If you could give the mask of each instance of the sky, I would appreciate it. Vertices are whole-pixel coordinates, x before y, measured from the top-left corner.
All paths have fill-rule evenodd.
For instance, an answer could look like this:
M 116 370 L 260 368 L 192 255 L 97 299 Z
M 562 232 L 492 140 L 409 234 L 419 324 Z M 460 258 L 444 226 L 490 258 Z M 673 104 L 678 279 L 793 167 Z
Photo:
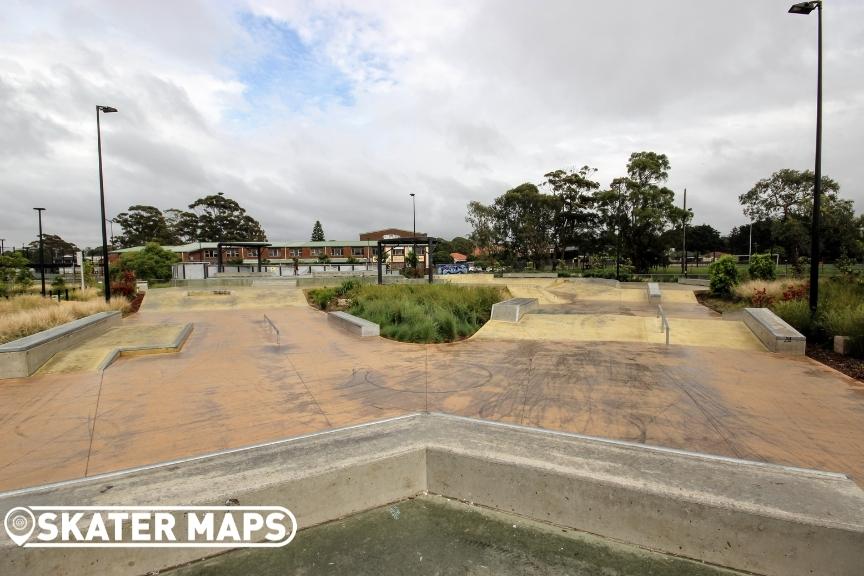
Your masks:
M 37 239 L 35 206 L 45 207 L 44 230 L 87 248 L 101 244 L 95 105 L 115 106 L 120 112 L 101 117 L 106 204 L 109 219 L 134 204 L 183 209 L 199 197 L 223 191 L 263 224 L 270 240 L 306 240 L 319 219 L 328 239 L 356 239 L 362 231 L 413 225 L 410 193 L 416 193 L 416 230 L 448 238 L 469 233 L 464 210 L 470 200 L 488 201 L 523 182 L 541 183 L 545 173 L 562 168 L 595 167 L 601 186 L 624 174 L 629 154 L 646 149 L 668 155 L 672 167 L 667 185 L 695 211 L 694 223 L 709 223 L 724 233 L 746 221 L 736 197 L 779 168 L 813 169 L 815 142 L 817 17 L 786 14 L 791 0 L 607 0 L 340 1 L 214 0 L 4 0 L 0 20 L 0 233 L 7 248 Z M 842 195 L 864 206 L 864 1 L 824 0 L 824 173 L 839 181 Z

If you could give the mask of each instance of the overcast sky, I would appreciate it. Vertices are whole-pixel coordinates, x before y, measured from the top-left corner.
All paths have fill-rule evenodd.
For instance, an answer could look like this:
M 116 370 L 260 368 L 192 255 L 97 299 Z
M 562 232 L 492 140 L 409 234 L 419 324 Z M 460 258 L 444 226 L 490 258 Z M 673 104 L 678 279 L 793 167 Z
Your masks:
M 671 165 L 669 185 L 679 196 L 686 186 L 696 223 L 707 222 L 724 233 L 744 220 L 736 197 L 779 168 L 813 169 L 817 17 L 786 14 L 791 0 L 456 1 L 376 0 L 301 2 L 268 0 L 72 1 L 4 0 L 0 16 L 0 233 L 7 247 L 36 239 L 35 205 L 46 207 L 44 230 L 86 247 L 100 244 L 95 104 L 114 106 L 121 112 L 102 117 L 107 209 L 110 218 L 135 203 L 182 209 L 200 196 L 221 191 L 240 202 L 265 228 L 271 240 L 308 240 L 315 219 L 322 221 L 328 239 L 356 239 L 359 232 L 393 226 L 411 229 L 411 192 L 417 193 L 417 229 L 444 238 L 469 232 L 464 209 L 469 200 L 488 201 L 522 182 L 541 182 L 544 173 L 559 168 L 593 166 L 603 187 L 623 173 L 630 153 L 647 149 L 669 155 Z M 864 1 L 825 0 L 824 173 L 840 181 L 842 194 L 864 205 Z

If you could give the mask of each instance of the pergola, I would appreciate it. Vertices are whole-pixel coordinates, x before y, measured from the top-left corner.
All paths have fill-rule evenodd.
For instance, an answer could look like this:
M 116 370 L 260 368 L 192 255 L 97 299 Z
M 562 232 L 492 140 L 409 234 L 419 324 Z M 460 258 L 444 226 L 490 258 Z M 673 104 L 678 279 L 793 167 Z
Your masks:
M 427 245 L 427 254 L 426 263 L 428 267 L 428 282 L 431 284 L 433 280 L 433 260 L 432 256 L 437 239 L 433 237 L 408 237 L 381 239 L 377 241 L 377 261 L 378 283 L 379 285 L 383 284 L 383 279 L 382 262 L 380 256 L 382 253 L 382 247 L 386 245 L 411 245 L 415 247 L 415 254 L 417 245 Z
M 223 268 L 222 247 L 234 247 L 257 248 L 257 271 L 261 273 L 262 257 L 262 248 L 271 246 L 271 244 L 266 242 L 256 242 L 233 241 L 229 242 L 217 242 L 217 268 L 219 272 L 224 272 Z

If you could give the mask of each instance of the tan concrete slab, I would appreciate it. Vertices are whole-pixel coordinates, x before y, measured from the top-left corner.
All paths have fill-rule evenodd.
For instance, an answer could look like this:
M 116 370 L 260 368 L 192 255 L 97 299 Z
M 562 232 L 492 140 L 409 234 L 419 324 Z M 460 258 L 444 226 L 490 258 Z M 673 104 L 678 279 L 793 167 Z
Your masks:
M 231 286 L 210 289 L 192 288 L 162 288 L 149 290 L 141 308 L 148 311 L 195 310 L 222 310 L 267 309 L 288 306 L 307 306 L 306 301 L 302 291 L 293 286 L 285 287 L 276 286 L 272 287 L 236 287 Z
M 148 353 L 171 352 L 171 348 L 180 336 L 185 328 L 183 324 L 147 324 L 135 323 L 112 329 L 103 334 L 57 354 L 40 369 L 39 373 L 45 374 L 66 373 L 88 371 L 97 371 L 108 358 L 119 349 L 149 348 Z M 134 351 L 126 354 L 133 355 Z
M 665 333 L 660 331 L 660 321 L 657 317 L 641 316 L 626 316 L 610 314 L 528 314 L 518 323 L 490 321 L 474 335 L 473 339 L 496 340 L 526 340 L 639 342 L 643 343 L 664 344 L 666 340 Z M 670 344 L 756 351 L 763 351 L 764 347 L 742 322 L 734 321 L 670 318 Z
M 271 309 L 141 311 L 123 324 L 195 323 L 195 331 L 179 354 L 120 359 L 103 373 L 47 374 L 0 383 L 0 434 L 6 440 L 0 455 L 0 489 L 9 489 L 168 460 L 426 409 L 710 453 L 851 473 L 861 484 L 864 475 L 864 385 L 808 359 L 793 360 L 757 350 L 688 346 L 666 346 L 653 343 L 475 339 L 446 345 L 413 345 L 372 338 L 358 339 L 328 327 L 325 315 L 308 307 L 288 305 Z M 276 346 L 264 313 L 282 330 L 282 345 Z

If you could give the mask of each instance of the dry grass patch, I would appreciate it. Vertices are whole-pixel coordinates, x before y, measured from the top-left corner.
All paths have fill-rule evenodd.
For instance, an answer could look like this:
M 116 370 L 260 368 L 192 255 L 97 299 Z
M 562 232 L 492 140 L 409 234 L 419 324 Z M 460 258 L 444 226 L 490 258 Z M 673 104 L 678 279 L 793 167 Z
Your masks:
M 81 301 L 60 302 L 36 296 L 22 296 L 0 301 L 0 344 L 37 333 L 95 313 L 114 310 L 124 312 L 129 309 L 129 303 L 125 298 L 114 299 L 109 304 L 100 299 Z

